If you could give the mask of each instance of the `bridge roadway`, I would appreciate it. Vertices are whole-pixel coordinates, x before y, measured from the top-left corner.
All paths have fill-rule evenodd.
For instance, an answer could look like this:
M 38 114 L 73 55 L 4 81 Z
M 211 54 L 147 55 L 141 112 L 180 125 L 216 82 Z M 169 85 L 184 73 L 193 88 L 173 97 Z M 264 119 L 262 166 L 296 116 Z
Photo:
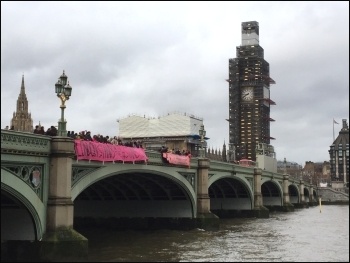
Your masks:
M 1 240 L 50 240 L 50 233 L 54 233 L 61 227 L 73 228 L 73 224 L 90 220 L 147 218 L 192 219 L 244 216 L 253 216 L 268 217 L 268 210 L 277 209 L 284 211 L 294 211 L 294 207 L 306 207 L 317 200 L 317 194 L 313 186 L 305 182 L 290 179 L 287 174 L 280 174 L 223 162 L 209 160 L 205 158 L 192 158 L 189 167 L 167 164 L 163 162 L 160 153 L 146 150 L 148 159 L 147 163 L 142 162 L 134 163 L 86 161 L 76 160 L 74 152 L 74 143 L 72 139 L 63 137 L 52 137 L 34 134 L 1 130 Z

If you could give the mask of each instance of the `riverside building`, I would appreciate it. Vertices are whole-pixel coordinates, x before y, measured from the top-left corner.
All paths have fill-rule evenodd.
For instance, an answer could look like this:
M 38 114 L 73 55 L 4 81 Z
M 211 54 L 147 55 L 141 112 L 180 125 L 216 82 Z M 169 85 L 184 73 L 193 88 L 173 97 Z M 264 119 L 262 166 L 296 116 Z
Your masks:
M 163 146 L 167 147 L 171 150 L 189 150 L 193 156 L 198 156 L 201 145 L 206 152 L 208 136 L 204 138 L 203 146 L 201 143 L 201 139 L 199 135 L 199 130 L 203 123 L 203 119 L 187 113 L 168 113 L 167 115 L 159 117 L 149 117 L 133 115 L 116 120 L 119 124 L 119 136 L 124 142 L 131 141 L 140 140 L 144 148 L 148 150 L 158 150 Z
M 349 188 L 349 128 L 346 119 L 342 119 L 342 127 L 337 137 L 330 147 L 329 153 L 330 157 L 330 167 L 332 183 L 332 188 L 338 189 Z

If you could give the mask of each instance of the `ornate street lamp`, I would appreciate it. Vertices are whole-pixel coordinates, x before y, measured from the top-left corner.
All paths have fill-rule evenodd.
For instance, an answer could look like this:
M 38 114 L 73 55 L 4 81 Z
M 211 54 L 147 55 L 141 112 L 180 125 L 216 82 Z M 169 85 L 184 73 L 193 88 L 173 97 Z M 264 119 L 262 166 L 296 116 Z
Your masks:
M 68 100 L 71 95 L 72 91 L 72 87 L 67 82 L 68 77 L 65 74 L 64 69 L 62 74 L 55 85 L 55 91 L 57 95 L 58 99 L 59 97 L 61 101 L 60 109 L 61 107 L 61 118 L 58 122 L 58 131 L 57 135 L 60 136 L 67 136 L 66 126 L 66 122 L 64 118 L 64 109 L 66 108 L 65 104 L 66 100 Z
M 206 130 L 205 132 L 204 127 L 203 123 L 200 127 L 199 131 L 199 135 L 201 140 L 201 142 L 200 157 L 203 158 L 205 157 L 203 145 L 204 143 L 204 138 L 206 135 Z

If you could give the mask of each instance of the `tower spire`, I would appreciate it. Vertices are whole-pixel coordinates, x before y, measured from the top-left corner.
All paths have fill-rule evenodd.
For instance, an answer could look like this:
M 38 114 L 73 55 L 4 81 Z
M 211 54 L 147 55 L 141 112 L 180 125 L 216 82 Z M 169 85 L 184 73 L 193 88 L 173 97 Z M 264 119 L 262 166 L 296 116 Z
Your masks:
M 22 76 L 21 90 L 20 93 L 23 94 L 25 94 L 25 90 L 24 79 L 24 73 Z
M 13 126 L 14 130 L 17 131 L 33 132 L 33 121 L 31 117 L 31 115 L 28 110 L 28 102 L 27 97 L 25 91 L 24 78 L 24 74 L 22 74 L 22 79 L 21 84 L 20 93 L 18 97 L 17 102 L 16 112 L 14 112 L 13 117 L 11 121 L 11 126 Z

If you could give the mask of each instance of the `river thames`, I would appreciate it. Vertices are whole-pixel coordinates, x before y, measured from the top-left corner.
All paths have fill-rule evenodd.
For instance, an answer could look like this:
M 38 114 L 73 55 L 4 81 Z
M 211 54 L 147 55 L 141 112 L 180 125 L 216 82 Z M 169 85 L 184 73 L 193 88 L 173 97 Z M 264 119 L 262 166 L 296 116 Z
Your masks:
M 168 230 L 140 231 L 119 231 L 103 229 L 96 229 L 80 230 L 78 231 L 89 239 L 89 262 L 96 262 L 231 262 L 235 261 L 246 262 L 349 262 L 349 205 L 326 205 L 321 207 L 317 206 L 295 210 L 294 212 L 271 212 L 268 219 L 251 218 L 247 219 L 220 219 L 220 229 L 216 231 L 205 231 L 201 229 L 196 229 L 188 231 Z

